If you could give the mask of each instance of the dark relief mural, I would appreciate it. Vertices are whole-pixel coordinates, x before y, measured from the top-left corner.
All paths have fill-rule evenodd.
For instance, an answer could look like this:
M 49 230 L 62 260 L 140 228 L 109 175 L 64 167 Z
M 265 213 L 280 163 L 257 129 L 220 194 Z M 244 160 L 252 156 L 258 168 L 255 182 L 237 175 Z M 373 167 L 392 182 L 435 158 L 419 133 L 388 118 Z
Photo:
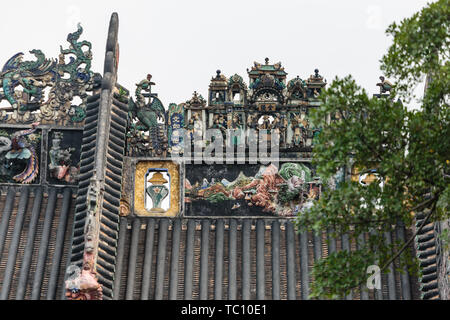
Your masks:
M 314 176 L 314 172 L 309 163 L 291 162 L 279 163 L 278 169 L 276 165 L 243 164 L 227 165 L 223 164 L 205 165 L 186 165 L 185 178 L 185 215 L 191 216 L 292 216 L 309 207 L 312 201 L 320 196 L 322 189 L 321 180 Z

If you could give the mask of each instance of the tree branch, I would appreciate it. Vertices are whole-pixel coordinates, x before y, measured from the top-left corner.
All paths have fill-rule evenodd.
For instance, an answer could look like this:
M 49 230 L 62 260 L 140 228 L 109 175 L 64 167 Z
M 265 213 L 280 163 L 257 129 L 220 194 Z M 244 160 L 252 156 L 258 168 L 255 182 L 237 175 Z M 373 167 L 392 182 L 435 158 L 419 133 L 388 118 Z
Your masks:
M 396 259 L 402 254 L 404 250 L 408 247 L 418 234 L 428 222 L 429 219 L 435 210 L 438 198 L 438 197 L 439 196 L 435 195 L 410 210 L 412 211 L 417 210 L 423 207 L 428 204 L 433 202 L 433 206 L 432 207 L 420 226 L 416 231 L 401 248 L 398 252 L 389 259 L 380 269 L 380 274 Z M 349 290 L 355 289 L 363 284 L 364 284 L 365 280 L 363 280 L 356 285 L 349 288 Z
M 386 269 L 396 258 L 400 256 L 402 252 L 406 249 L 415 238 L 417 235 L 423 228 L 428 222 L 429 219 L 435 210 L 437 201 L 437 196 L 436 196 L 432 198 L 434 201 L 432 208 L 431 208 L 429 213 L 428 213 L 420 226 L 416 231 L 412 237 L 407 241 L 397 253 L 387 261 L 380 270 L 380 272 Z

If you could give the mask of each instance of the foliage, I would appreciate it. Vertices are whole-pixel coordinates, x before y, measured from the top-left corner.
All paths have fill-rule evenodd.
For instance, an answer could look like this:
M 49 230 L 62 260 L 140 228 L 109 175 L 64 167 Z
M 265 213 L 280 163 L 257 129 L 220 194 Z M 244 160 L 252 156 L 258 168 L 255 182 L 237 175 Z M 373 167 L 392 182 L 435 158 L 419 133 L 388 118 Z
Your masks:
M 216 193 L 211 195 L 212 196 L 207 197 L 207 199 L 209 202 L 216 203 L 223 201 L 224 201 L 231 199 L 224 194 L 225 193 L 220 192 Z
M 303 164 L 299 163 L 283 163 L 279 171 L 279 175 L 284 178 L 282 179 L 288 180 L 294 176 L 296 176 L 304 179 L 304 182 L 308 182 L 311 181 L 311 174 L 310 169 Z
M 334 190 L 325 190 L 321 197 L 309 211 L 300 213 L 296 221 L 299 229 L 312 229 L 317 232 L 326 229 L 333 229 L 336 236 L 347 234 L 357 247 L 357 251 L 334 253 L 316 263 L 313 273 L 315 280 L 311 288 L 311 297 L 337 298 L 348 294 L 351 289 L 365 283 L 367 277 L 366 270 L 369 265 L 376 264 L 384 269 L 394 258 L 400 269 L 407 267 L 411 273 L 417 269 L 417 262 L 405 243 L 397 242 L 387 245 L 385 239 L 386 234 L 400 224 L 408 228 L 413 225 L 415 213 L 424 211 L 432 219 L 436 220 L 448 218 L 450 159 L 450 114 L 448 102 L 449 84 L 449 0 L 441 0 L 429 5 L 411 17 L 390 25 L 386 32 L 393 37 L 393 43 L 381 61 L 381 68 L 388 77 L 395 79 L 395 85 L 390 95 L 372 98 L 349 76 L 342 79 L 336 78 L 320 96 L 321 106 L 313 112 L 313 122 L 322 129 L 315 146 L 313 164 L 317 166 L 317 172 L 323 181 L 328 181 L 342 168 L 376 169 L 377 175 L 374 183 L 364 186 L 348 178 Z M 414 98 L 413 89 L 427 76 L 429 81 L 419 110 L 408 110 L 401 100 L 407 102 Z
M 118 93 L 118 97 L 119 101 L 123 102 L 124 103 L 128 103 L 128 93 L 124 88 L 120 86 L 119 89 Z
M 291 201 L 299 197 L 300 192 L 302 192 L 302 190 L 300 187 L 292 190 L 289 190 L 288 185 L 286 184 L 282 184 L 278 193 L 278 201 L 283 204 L 289 203 Z
M 444 250 L 449 250 L 450 246 L 450 229 L 446 229 L 442 231 L 439 238 L 440 238 L 442 245 Z

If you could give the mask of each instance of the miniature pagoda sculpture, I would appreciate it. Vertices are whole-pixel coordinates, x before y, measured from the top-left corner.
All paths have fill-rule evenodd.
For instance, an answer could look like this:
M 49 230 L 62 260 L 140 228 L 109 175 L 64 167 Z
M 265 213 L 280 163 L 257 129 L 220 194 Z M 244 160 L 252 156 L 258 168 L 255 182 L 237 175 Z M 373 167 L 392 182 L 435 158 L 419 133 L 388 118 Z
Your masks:
M 228 82 L 228 86 L 229 94 L 234 105 L 243 105 L 246 103 L 247 97 L 247 86 L 244 82 L 242 77 L 237 74 L 233 74 L 235 75 L 231 76 Z
M 326 81 L 324 81 L 324 78 L 319 74 L 319 70 L 315 68 L 314 73 L 316 74 L 310 76 L 307 80 L 306 83 L 308 90 L 308 97 L 311 98 L 317 98 L 320 93 L 322 88 L 326 85 Z
M 317 98 L 326 82 L 317 69 L 306 81 L 297 76 L 287 82 L 287 73 L 279 62 L 272 65 L 267 57 L 264 63 L 255 62 L 251 70 L 247 69 L 249 80 L 248 87 L 240 75 L 235 74 L 228 78 L 217 69 L 216 75 L 211 78 L 208 95 L 208 104 L 196 91 L 191 99 L 180 105 L 184 108 L 184 123 L 187 137 L 191 140 L 191 147 L 204 148 L 210 143 L 217 143 L 217 134 L 223 134 L 223 147 L 232 145 L 236 146 L 243 142 L 246 150 L 255 145 L 260 141 L 264 141 L 270 146 L 273 133 L 278 137 L 277 142 L 282 150 L 311 152 L 315 140 L 321 128 L 315 128 L 309 120 L 309 109 L 317 107 L 320 103 Z M 207 139 L 206 134 L 207 129 L 218 129 L 213 135 L 209 134 Z M 241 133 L 243 133 L 243 138 L 237 138 Z M 232 138 L 226 137 L 233 134 Z
M 217 70 L 216 73 L 217 75 L 211 79 L 211 81 L 209 91 L 209 106 L 217 106 L 219 105 L 223 107 L 225 103 L 227 96 L 227 80 L 225 76 L 221 74 L 221 70 Z
M 161 172 L 155 172 L 150 180 L 147 181 L 152 184 L 146 188 L 146 192 L 150 197 L 152 201 L 152 208 L 149 210 L 152 212 L 165 212 L 166 210 L 161 207 L 163 200 L 168 196 L 170 192 L 168 188 L 164 184 L 169 182 L 163 176 Z

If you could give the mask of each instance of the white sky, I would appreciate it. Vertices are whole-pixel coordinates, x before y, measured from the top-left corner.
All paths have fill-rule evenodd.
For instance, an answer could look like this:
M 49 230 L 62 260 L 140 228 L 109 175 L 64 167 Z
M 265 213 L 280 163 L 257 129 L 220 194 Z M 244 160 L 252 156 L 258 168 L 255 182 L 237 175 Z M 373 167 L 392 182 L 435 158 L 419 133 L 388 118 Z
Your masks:
M 195 89 L 207 99 L 209 81 L 218 68 L 228 77 L 237 72 L 248 82 L 246 69 L 252 67 L 254 60 L 263 63 L 265 57 L 269 57 L 271 63 L 281 61 L 288 75 L 288 80 L 298 75 L 306 80 L 316 67 L 329 83 L 336 75 L 340 77 L 350 74 L 371 94 L 378 92 L 379 62 L 392 40 L 383 33 L 390 23 L 410 16 L 429 2 L 425 0 L 282 0 L 236 1 L 195 0 L 185 1 L 165 0 L 137 1 L 133 0 L 85 1 L 52 1 L 20 0 L 3 3 L 0 24 L 0 67 L 14 54 L 21 51 L 26 52 L 32 49 L 41 49 L 48 57 L 57 58 L 60 44 L 67 48 L 66 36 L 70 32 L 75 31 L 77 22 L 81 22 L 84 29 L 81 39 L 89 40 L 93 46 L 93 70 L 102 73 L 108 25 L 112 11 L 119 13 L 119 40 L 120 48 L 119 83 L 134 92 L 135 85 L 149 73 L 153 75 L 152 81 L 157 82 L 153 90 L 158 93 L 166 108 L 170 102 L 181 103 L 189 99 Z

